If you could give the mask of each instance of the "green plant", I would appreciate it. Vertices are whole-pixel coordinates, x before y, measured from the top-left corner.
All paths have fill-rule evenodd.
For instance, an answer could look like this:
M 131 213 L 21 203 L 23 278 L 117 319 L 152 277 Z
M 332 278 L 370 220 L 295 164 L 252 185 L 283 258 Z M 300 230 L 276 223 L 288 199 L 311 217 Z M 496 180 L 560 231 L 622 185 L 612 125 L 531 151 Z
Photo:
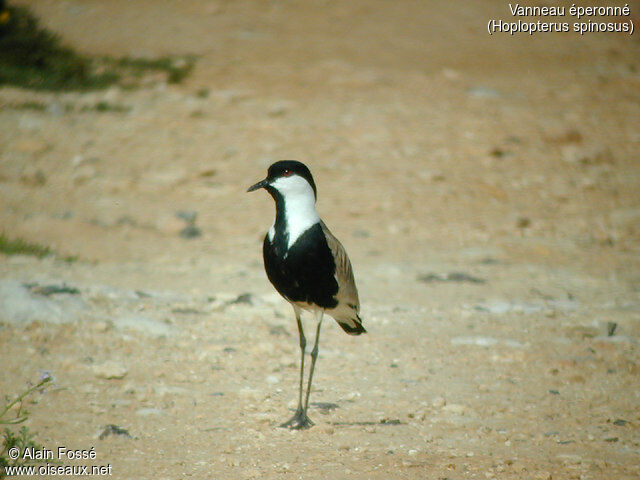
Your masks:
M 52 90 L 62 90 L 104 88 L 116 82 L 119 78 L 116 72 L 94 73 L 91 59 L 79 55 L 71 49 L 62 45 L 59 37 L 48 30 L 40 27 L 37 19 L 28 9 L 19 7 L 10 7 L 3 11 L 3 20 L 0 24 L 0 84 L 10 84 L 25 88 Z
M 148 59 L 125 57 L 121 58 L 85 56 L 62 44 L 60 37 L 47 29 L 40 27 L 38 19 L 25 7 L 3 7 L 5 2 L 0 0 L 0 85 L 7 84 L 30 89 L 57 91 L 104 89 L 114 84 L 134 88 L 142 84 L 146 73 L 158 73 L 164 74 L 168 83 L 180 83 L 192 70 L 197 58 L 191 55 L 171 56 Z M 96 111 L 114 111 L 111 109 L 101 110 Z
M 0 233 L 0 253 L 8 255 L 16 255 L 20 254 L 27 255 L 31 255 L 40 258 L 44 257 L 52 253 L 51 249 L 49 247 L 31 243 L 19 238 L 11 240 L 4 233 Z
M 10 239 L 2 232 L 0 235 L 0 254 L 9 255 L 29 255 L 41 258 L 52 255 L 68 264 L 74 263 L 79 260 L 79 257 L 75 255 L 62 256 L 55 252 L 47 246 L 37 244 L 28 242 L 20 238 L 14 239 Z
M 139 79 L 149 71 L 164 72 L 167 76 L 168 83 L 179 83 L 191 72 L 195 65 L 196 58 L 190 54 L 185 56 L 168 56 L 150 59 L 125 57 L 119 58 L 105 58 L 101 60 L 111 68 L 120 72 L 123 76 L 126 74 Z
M 5 468 L 3 467 L 24 464 L 24 460 L 19 457 L 14 459 L 9 456 L 8 452 L 13 448 L 18 448 L 18 452 L 23 452 L 27 449 L 36 450 L 42 450 L 41 446 L 36 444 L 34 440 L 34 435 L 29 431 L 27 427 L 23 426 L 16 432 L 7 426 L 2 433 L 2 445 L 0 448 L 0 479 L 4 476 Z M 0 411 L 0 425 L 17 425 L 25 422 L 29 417 L 29 412 L 24 409 L 24 402 L 28 396 L 37 391 L 43 392 L 46 388 L 53 380 L 51 376 L 48 372 L 43 372 L 38 383 L 31 386 L 11 400 L 9 396 L 5 396 L 5 405 Z

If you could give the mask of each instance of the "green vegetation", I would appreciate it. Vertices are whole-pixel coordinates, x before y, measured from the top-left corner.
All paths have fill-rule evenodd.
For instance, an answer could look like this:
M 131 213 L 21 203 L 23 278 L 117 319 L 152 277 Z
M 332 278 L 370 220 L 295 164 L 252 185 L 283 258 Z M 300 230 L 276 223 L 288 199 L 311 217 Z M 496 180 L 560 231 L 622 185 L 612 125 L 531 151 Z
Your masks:
M 47 105 L 41 102 L 33 101 L 9 104 L 8 108 L 15 110 L 28 110 L 43 111 L 47 109 Z
M 119 72 L 124 76 L 129 75 L 129 82 L 122 80 L 126 84 L 131 82 L 131 78 L 139 80 L 143 78 L 144 74 L 150 71 L 165 72 L 167 76 L 168 83 L 180 83 L 192 70 L 195 65 L 196 57 L 188 55 L 179 57 L 162 57 L 153 59 L 135 58 L 128 57 L 118 58 L 105 58 L 101 60 L 107 67 Z
M 163 73 L 168 83 L 179 83 L 192 71 L 196 60 L 194 56 L 166 57 L 152 59 L 97 57 L 89 57 L 80 55 L 70 48 L 64 46 L 57 35 L 39 26 L 38 20 L 28 9 L 20 7 L 3 7 L 4 1 L 0 0 L 0 85 L 6 84 L 29 89 L 57 91 L 104 89 L 114 84 L 134 88 L 142 84 L 149 73 Z
M 42 258 L 51 255 L 56 255 L 56 257 L 67 263 L 72 263 L 78 260 L 78 256 L 59 256 L 52 250 L 49 247 L 33 243 L 28 242 L 20 238 L 14 239 L 9 239 L 4 233 L 0 233 L 0 254 L 9 255 L 26 255 L 35 256 L 38 258 Z
M 52 252 L 49 247 L 31 243 L 19 238 L 18 239 L 10 240 L 4 233 L 0 233 L 0 253 L 8 255 L 32 255 L 41 258 L 51 254 Z
M 90 59 L 79 55 L 69 48 L 62 46 L 59 37 L 47 30 L 39 27 L 37 19 L 26 8 L 10 7 L 0 14 L 0 35 L 0 84 L 8 84 L 26 88 L 50 90 L 64 90 L 104 88 L 116 82 L 119 77 L 113 72 L 93 73 Z
M 79 107 L 70 102 L 59 106 L 65 113 L 76 112 L 94 112 L 103 113 L 107 112 L 116 113 L 126 113 L 131 111 L 132 107 L 127 105 L 117 104 L 104 101 L 100 101 L 92 105 L 84 105 Z M 52 106 L 43 102 L 31 101 L 16 103 L 8 103 L 5 108 L 13 110 L 47 111 Z
M 5 471 L 4 467 L 21 465 L 26 463 L 24 459 L 19 458 L 13 458 L 8 452 L 14 448 L 18 448 L 18 452 L 23 452 L 27 449 L 40 450 L 42 447 L 34 442 L 34 436 L 27 427 L 23 426 L 16 432 L 7 426 L 1 434 L 2 442 L 0 446 L 0 478 L 4 477 Z M 29 387 L 13 399 L 8 396 L 5 397 L 5 404 L 0 411 L 0 425 L 16 425 L 25 422 L 29 416 L 29 412 L 24 409 L 24 402 L 28 396 L 37 391 L 43 393 L 46 388 L 52 381 L 51 375 L 47 372 L 43 372 L 38 383 Z
M 101 101 L 96 104 L 91 106 L 83 106 L 81 109 L 82 112 L 89 111 L 93 111 L 102 113 L 107 112 L 122 113 L 126 113 L 130 111 L 132 107 L 128 106 L 119 104 L 112 104 L 105 101 Z

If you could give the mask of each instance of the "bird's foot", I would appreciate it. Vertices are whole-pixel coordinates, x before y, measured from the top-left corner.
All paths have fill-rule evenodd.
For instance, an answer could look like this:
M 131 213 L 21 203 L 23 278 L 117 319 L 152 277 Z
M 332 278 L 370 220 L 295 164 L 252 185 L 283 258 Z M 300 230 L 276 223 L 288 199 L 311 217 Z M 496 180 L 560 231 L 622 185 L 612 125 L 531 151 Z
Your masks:
M 280 425 L 280 427 L 295 430 L 307 429 L 314 425 L 314 422 L 309 419 L 305 411 L 301 409 L 298 409 L 292 418 L 286 422 Z

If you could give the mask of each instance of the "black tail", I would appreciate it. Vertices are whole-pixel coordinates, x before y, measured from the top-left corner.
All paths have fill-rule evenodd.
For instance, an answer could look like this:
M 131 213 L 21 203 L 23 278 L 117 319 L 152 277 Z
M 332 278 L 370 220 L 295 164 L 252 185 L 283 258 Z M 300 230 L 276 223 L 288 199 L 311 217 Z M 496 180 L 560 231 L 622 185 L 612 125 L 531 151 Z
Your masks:
M 346 320 L 341 319 L 337 321 L 341 327 L 347 334 L 352 335 L 359 335 L 363 333 L 367 333 L 366 329 L 363 327 L 361 318 L 356 314 L 356 318 L 350 318 Z

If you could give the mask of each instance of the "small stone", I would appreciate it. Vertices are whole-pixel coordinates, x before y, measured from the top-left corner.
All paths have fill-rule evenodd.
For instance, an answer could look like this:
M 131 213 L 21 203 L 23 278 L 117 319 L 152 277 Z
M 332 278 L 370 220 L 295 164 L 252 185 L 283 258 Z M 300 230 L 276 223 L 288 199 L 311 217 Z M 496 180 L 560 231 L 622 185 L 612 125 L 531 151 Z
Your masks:
M 259 400 L 263 398 L 264 395 L 261 391 L 247 387 L 243 388 L 238 391 L 238 395 L 244 398 L 255 400 Z
M 44 173 L 41 169 L 27 168 L 22 174 L 20 178 L 21 182 L 26 185 L 33 187 L 41 186 L 46 184 L 46 177 Z
M 233 147 L 229 147 L 225 149 L 223 153 L 223 157 L 227 159 L 232 157 L 236 155 L 238 152 L 237 148 Z
M 238 304 L 252 305 L 255 305 L 255 298 L 253 294 L 249 293 L 244 293 L 239 295 L 236 299 L 228 303 L 231 305 Z
M 274 325 L 269 329 L 269 333 L 270 335 L 279 336 L 290 336 L 289 332 L 287 330 L 284 326 L 280 325 Z
M 419 275 L 416 280 L 426 283 L 439 282 L 451 282 L 460 283 L 464 282 L 480 284 L 486 282 L 486 280 L 481 278 L 475 277 L 466 273 L 462 272 L 452 272 L 448 273 L 434 273 Z
M 188 223 L 194 223 L 196 220 L 197 216 L 197 212 L 193 210 L 180 210 L 175 213 L 176 217 L 183 220 Z
M 280 378 L 274 375 L 268 375 L 265 380 L 268 384 L 272 384 L 272 385 L 276 384 L 280 382 Z
M 162 410 L 155 408 L 141 408 L 136 411 L 137 416 L 138 415 L 143 416 L 151 416 L 160 415 L 163 413 Z
M 499 147 L 494 147 L 488 154 L 496 158 L 501 158 L 508 154 L 509 153 Z
M 202 233 L 200 229 L 194 225 L 188 225 L 180 231 L 180 237 L 188 239 L 200 237 Z
M 129 329 L 137 331 L 145 335 L 157 337 L 168 336 L 174 332 L 174 327 L 167 323 L 160 321 L 138 314 L 131 314 L 121 317 L 113 318 L 113 325 L 119 329 Z
M 468 410 L 468 409 L 465 405 L 459 404 L 448 404 L 450 405 L 445 405 L 443 408 L 444 411 L 457 415 L 465 415 L 465 414 Z
M 113 362 L 105 362 L 105 363 L 93 366 L 92 370 L 95 376 L 99 378 L 108 379 L 121 379 L 125 377 L 128 373 L 128 369 L 124 366 L 120 364 Z
M 267 112 L 270 117 L 275 117 L 284 116 L 288 111 L 288 107 L 286 104 L 282 103 L 277 103 L 271 106 L 270 106 Z
M 535 473 L 533 478 L 536 480 L 552 480 L 552 474 L 546 471 L 540 471 Z
M 574 454 L 561 454 L 556 456 L 556 458 L 566 465 L 578 465 L 582 463 L 582 457 L 578 455 Z
M 497 90 L 492 88 L 481 86 L 473 86 L 469 88 L 468 87 L 467 92 L 469 96 L 477 98 L 496 98 L 501 96 L 501 93 Z
M 113 424 L 105 425 L 97 437 L 101 440 L 110 435 L 120 436 L 124 436 L 131 439 L 131 436 L 127 430 L 118 426 Z
M 35 283 L 31 284 L 25 284 L 25 287 L 29 288 L 32 293 L 41 295 L 48 296 L 56 294 L 70 294 L 72 295 L 79 294 L 79 290 L 74 287 L 69 287 L 65 284 L 59 285 L 52 285 L 42 286 Z
M 451 339 L 451 345 L 471 345 L 487 347 L 495 345 L 498 343 L 498 340 L 492 337 L 482 336 L 458 336 Z
M 95 167 L 91 165 L 81 165 L 74 171 L 71 177 L 71 180 L 74 185 L 78 186 L 82 185 L 95 178 L 97 174 Z
M 446 401 L 444 397 L 440 396 L 438 396 L 433 399 L 432 400 L 431 405 L 435 408 L 440 408 L 445 406 L 446 405 Z

